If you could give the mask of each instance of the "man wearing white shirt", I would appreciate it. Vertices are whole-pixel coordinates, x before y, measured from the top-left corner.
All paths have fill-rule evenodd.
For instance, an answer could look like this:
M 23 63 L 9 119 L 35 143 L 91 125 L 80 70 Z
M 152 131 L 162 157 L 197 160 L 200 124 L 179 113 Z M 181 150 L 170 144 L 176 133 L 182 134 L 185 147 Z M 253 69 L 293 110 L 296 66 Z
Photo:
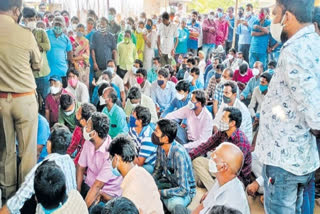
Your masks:
M 170 22 L 169 18 L 169 14 L 165 11 L 162 15 L 162 23 L 159 25 L 158 38 L 157 44 L 160 57 L 160 62 L 162 66 L 169 64 L 170 66 L 172 57 L 175 55 L 175 50 L 178 44 L 178 28 L 175 24 Z M 173 42 L 176 41 L 175 43 Z
M 111 82 L 117 86 L 119 88 L 120 92 L 120 93 L 122 104 L 124 107 L 125 101 L 125 92 L 124 83 L 122 79 L 116 72 L 117 72 L 117 68 L 116 64 L 114 60 L 109 60 L 107 63 L 107 70 L 110 70 L 112 74 L 112 77 Z
M 223 103 L 221 104 L 213 122 L 214 128 L 214 132 L 217 132 L 218 123 L 221 119 L 223 115 L 223 109 L 226 107 L 230 106 L 238 108 L 241 112 L 242 116 L 242 122 L 240 128 L 243 131 L 251 145 L 253 139 L 252 134 L 252 122 L 249 110 L 248 109 L 237 97 L 237 85 L 233 82 L 229 81 L 224 84 L 223 95 Z

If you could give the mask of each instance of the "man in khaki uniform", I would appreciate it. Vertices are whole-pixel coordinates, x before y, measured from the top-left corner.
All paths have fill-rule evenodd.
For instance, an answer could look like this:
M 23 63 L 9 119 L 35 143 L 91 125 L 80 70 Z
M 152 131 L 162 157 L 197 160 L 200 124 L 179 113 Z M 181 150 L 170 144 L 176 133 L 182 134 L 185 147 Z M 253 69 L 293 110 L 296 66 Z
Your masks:
M 14 194 L 17 188 L 17 184 L 21 184 L 25 176 L 36 163 L 37 151 L 37 146 L 38 106 L 35 93 L 36 85 L 33 75 L 33 71 L 39 70 L 41 63 L 41 55 L 33 34 L 29 29 L 25 29 L 17 24 L 21 16 L 21 12 L 22 0 L 1 0 L 0 3 L 0 186 L 2 193 L 2 199 L 4 203 L 10 196 Z M 19 166 L 17 166 L 17 155 L 21 161 Z M 18 151 L 16 151 L 16 138 L 18 142 Z

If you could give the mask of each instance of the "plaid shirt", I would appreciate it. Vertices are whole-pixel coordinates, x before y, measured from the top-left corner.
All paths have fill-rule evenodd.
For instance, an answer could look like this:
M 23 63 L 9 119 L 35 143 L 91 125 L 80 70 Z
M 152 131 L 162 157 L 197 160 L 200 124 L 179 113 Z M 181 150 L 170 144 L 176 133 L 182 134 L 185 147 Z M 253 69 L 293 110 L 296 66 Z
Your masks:
M 250 143 L 248 142 L 247 138 L 243 132 L 239 129 L 238 129 L 228 138 L 226 132 L 221 132 L 219 131 L 215 134 L 209 138 L 207 142 L 203 143 L 199 146 L 189 151 L 189 154 L 192 159 L 194 159 L 199 156 L 204 155 L 208 152 L 213 150 L 217 147 L 222 143 L 224 142 L 228 142 L 232 143 L 236 145 L 240 148 L 243 153 L 244 157 L 244 164 L 240 173 L 238 177 L 244 184 L 246 187 L 251 182 L 250 178 L 251 170 L 251 164 L 252 160 Z
M 72 155 L 76 150 L 76 156 L 74 160 L 75 165 L 77 165 L 82 149 L 83 145 L 85 141 L 83 137 L 82 128 L 78 126 L 76 126 L 75 130 L 74 130 L 70 145 L 69 146 L 67 150 L 67 154 Z
M 196 186 L 193 171 L 191 160 L 187 152 L 184 147 L 180 144 L 174 141 L 171 145 L 168 155 L 166 155 L 164 150 L 159 146 L 157 150 L 157 157 L 154 171 L 153 176 L 156 181 L 165 176 L 174 187 L 169 189 L 163 189 L 160 191 L 161 197 L 170 198 L 175 196 L 184 197 L 189 195 L 191 199 L 195 196 L 196 190 Z
M 213 99 L 218 101 L 218 108 L 219 108 L 223 100 L 223 94 L 224 84 L 225 83 L 221 82 L 217 84 L 215 90 L 214 94 L 214 98 Z M 237 98 L 240 99 L 240 94 L 239 87 L 238 87 L 236 82 L 232 81 L 236 84 L 237 88 Z
M 218 83 L 217 82 L 215 76 L 213 76 L 209 81 L 208 86 L 206 90 L 207 99 L 208 101 L 211 97 L 213 100 L 215 90 Z

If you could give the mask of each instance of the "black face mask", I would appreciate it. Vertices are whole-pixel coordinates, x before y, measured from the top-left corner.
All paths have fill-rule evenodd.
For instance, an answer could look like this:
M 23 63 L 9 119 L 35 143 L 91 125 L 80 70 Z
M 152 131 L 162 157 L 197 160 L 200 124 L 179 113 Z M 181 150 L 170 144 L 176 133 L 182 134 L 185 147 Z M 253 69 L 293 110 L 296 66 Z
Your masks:
M 182 64 L 182 69 L 186 69 L 187 67 L 187 65 L 186 64 Z
M 20 23 L 22 16 L 22 14 L 20 10 L 20 15 L 18 16 L 17 23 L 18 25 Z
M 195 23 L 196 21 L 196 19 L 194 18 L 192 18 L 192 23 Z
M 155 133 L 152 133 L 151 139 L 153 143 L 154 144 L 160 146 L 164 145 L 164 143 L 161 143 L 159 137 L 156 136 Z
M 239 12 L 239 17 L 242 17 L 243 16 L 243 12 Z
M 244 75 L 247 71 L 248 70 L 239 70 L 240 74 Z

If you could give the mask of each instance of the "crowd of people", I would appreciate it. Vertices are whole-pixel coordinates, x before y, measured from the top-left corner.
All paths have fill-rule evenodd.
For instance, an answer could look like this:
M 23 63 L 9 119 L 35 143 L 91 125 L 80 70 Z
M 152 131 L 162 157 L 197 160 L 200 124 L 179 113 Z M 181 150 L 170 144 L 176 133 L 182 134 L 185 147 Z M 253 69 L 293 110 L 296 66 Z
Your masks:
M 251 213 L 247 196 L 258 197 L 268 214 L 284 213 L 311 214 L 314 209 L 317 190 L 316 171 L 319 167 L 320 111 L 320 8 L 314 7 L 314 0 L 277 0 L 274 8 L 254 8 L 252 4 L 237 8 L 238 15 L 232 6 L 225 11 L 220 7 L 204 15 L 192 10 L 189 14 L 181 10 L 147 17 L 144 11 L 137 17 L 126 17 L 109 7 L 107 17 L 98 17 L 92 9 L 88 11 L 86 23 L 80 23 L 78 16 L 70 17 L 69 11 L 47 11 L 47 4 L 41 3 L 37 9 L 22 6 L 22 0 L 1 0 L 0 5 L 0 189 L 2 205 L 0 213 L 114 213 L 173 214 L 196 213 Z M 189 207 L 197 192 L 197 187 L 207 190 L 195 209 Z

